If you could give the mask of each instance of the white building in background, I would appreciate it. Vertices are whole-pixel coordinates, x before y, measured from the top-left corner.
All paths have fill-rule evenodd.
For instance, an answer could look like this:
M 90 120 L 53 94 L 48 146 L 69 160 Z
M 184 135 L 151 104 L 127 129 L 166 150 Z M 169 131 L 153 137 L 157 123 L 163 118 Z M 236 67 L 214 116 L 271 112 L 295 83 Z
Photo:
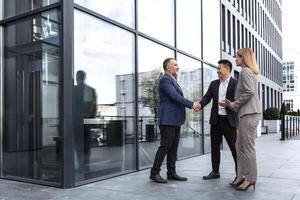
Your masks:
M 241 48 L 251 48 L 255 55 L 260 71 L 258 89 L 259 97 L 261 101 L 262 108 L 262 112 L 269 107 L 275 107 L 280 108 L 282 101 L 282 18 L 282 1 L 278 0 L 266 1 L 260 1 L 256 0 L 250 1 L 235 1 L 221 0 L 221 51 L 222 57 L 231 61 L 232 63 L 235 63 L 235 59 L 236 51 Z M 235 78 L 237 78 L 241 69 L 234 64 L 233 68 L 233 74 Z
M 300 79 L 300 58 L 299 60 L 300 53 L 294 52 L 286 52 L 285 57 L 285 61 L 283 64 L 283 100 L 287 107 L 289 111 L 295 111 L 300 110 Z

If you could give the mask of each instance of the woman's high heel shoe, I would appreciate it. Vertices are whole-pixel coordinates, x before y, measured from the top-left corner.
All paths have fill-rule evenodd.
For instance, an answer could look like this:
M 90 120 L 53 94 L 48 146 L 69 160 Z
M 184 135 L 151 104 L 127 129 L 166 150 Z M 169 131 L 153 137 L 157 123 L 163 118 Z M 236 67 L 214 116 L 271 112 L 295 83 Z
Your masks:
M 244 187 L 242 183 L 238 188 L 237 186 L 236 190 L 240 191 L 244 191 L 249 190 L 247 189 L 253 185 L 253 192 L 255 190 L 255 186 L 256 182 L 250 183 L 252 182 L 246 181 L 249 183 L 245 186 Z
M 244 181 L 244 179 L 239 180 L 241 181 L 236 182 L 236 178 L 233 182 L 229 183 L 231 186 L 236 187 L 240 186 Z

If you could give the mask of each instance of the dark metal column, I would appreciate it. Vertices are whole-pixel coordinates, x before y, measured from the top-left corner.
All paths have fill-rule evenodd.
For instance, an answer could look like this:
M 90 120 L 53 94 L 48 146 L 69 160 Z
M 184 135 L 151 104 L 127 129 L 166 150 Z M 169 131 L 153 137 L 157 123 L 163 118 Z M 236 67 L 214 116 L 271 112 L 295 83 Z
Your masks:
M 2 148 L 3 140 L 2 142 L 3 134 L 3 97 L 4 99 L 3 92 L 3 56 L 4 56 L 3 49 L 3 27 L 0 27 L 0 177 L 4 176 L 3 175 L 2 173 L 3 165 L 3 151 L 2 153 L 3 146 Z
M 62 105 L 62 135 L 62 168 L 63 188 L 70 188 L 74 187 L 74 136 L 72 118 L 72 99 L 73 77 L 74 55 L 74 15 L 73 0 L 62 0 L 62 38 L 62 68 L 63 76 L 62 74 L 63 81 L 62 79 L 63 84 L 62 93 L 63 100 Z
M 201 60 L 202 58 L 201 65 L 201 94 L 200 98 L 201 100 L 204 94 L 204 74 L 203 76 L 204 71 L 203 54 L 203 4 L 202 0 L 201 1 Z M 201 133 L 202 139 L 201 144 L 202 146 L 202 150 L 201 148 L 202 154 L 205 154 L 205 141 L 204 124 L 204 111 L 202 108 L 201 113 L 201 119 L 202 119 L 200 123 L 201 123 L 201 129 L 202 135 Z
M 134 85 L 135 95 L 134 99 L 135 99 L 135 122 L 135 140 L 136 146 L 135 144 L 136 156 L 136 170 L 140 170 L 140 165 L 139 160 L 140 162 L 139 153 L 139 147 L 140 149 L 139 142 L 139 132 L 138 127 L 139 119 L 138 100 L 138 91 L 139 93 L 138 86 L 138 70 L 139 72 L 138 65 L 138 31 L 137 33 L 138 27 L 138 0 L 135 0 L 135 49 L 135 80 Z M 142 135 L 142 132 L 141 133 Z

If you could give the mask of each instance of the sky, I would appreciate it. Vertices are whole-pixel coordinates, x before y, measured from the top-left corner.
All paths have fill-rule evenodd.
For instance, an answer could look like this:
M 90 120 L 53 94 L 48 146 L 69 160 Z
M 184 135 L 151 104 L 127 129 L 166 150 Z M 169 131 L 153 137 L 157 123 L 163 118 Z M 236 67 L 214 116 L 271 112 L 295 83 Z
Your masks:
M 283 62 L 288 61 L 288 59 L 298 59 L 300 62 L 300 28 L 299 23 L 300 25 L 300 12 L 299 7 L 300 9 L 300 1 L 298 0 L 283 0 L 282 3 L 282 23 L 283 21 L 282 29 L 283 51 Z

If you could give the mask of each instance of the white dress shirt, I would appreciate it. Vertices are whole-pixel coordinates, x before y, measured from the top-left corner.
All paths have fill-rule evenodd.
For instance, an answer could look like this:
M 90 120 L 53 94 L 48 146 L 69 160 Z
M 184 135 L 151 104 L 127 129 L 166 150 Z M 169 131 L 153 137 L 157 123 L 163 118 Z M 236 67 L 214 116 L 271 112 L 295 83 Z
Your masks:
M 231 77 L 229 76 L 227 79 L 223 80 L 220 79 L 219 92 L 218 99 L 219 103 L 220 101 L 224 101 L 226 97 L 227 88 L 229 83 L 229 81 Z M 227 115 L 227 113 L 225 107 L 223 107 L 219 105 L 218 106 L 218 114 L 221 115 Z

